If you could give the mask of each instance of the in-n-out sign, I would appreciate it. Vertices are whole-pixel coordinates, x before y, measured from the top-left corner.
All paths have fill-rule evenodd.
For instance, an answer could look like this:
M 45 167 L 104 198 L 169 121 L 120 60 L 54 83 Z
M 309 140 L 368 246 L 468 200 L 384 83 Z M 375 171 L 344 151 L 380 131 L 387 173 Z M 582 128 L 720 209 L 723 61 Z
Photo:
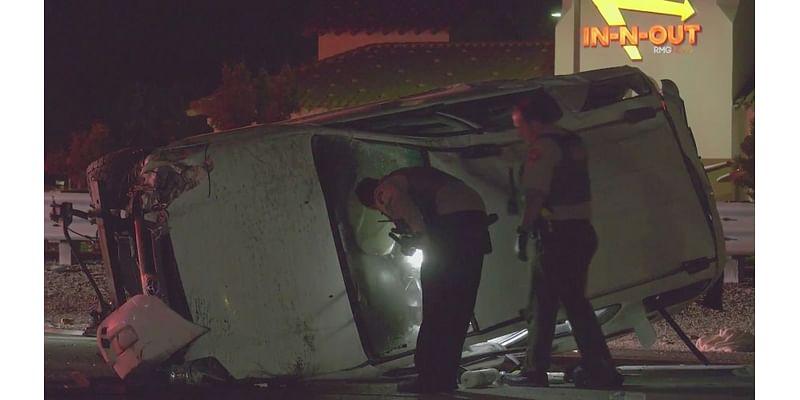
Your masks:
M 637 45 L 642 41 L 648 41 L 654 45 L 657 53 L 669 53 L 664 46 L 688 44 L 693 46 L 697 44 L 698 34 L 703 30 L 700 24 L 683 24 L 655 25 L 644 29 L 638 26 L 627 26 L 620 10 L 625 10 L 667 15 L 678 17 L 684 22 L 694 15 L 695 11 L 689 0 L 685 0 L 681 3 L 667 0 L 593 0 L 594 4 L 608 25 L 601 27 L 582 27 L 582 39 L 583 47 L 609 47 L 612 42 L 618 42 L 624 49 L 631 60 L 638 61 L 643 60 Z

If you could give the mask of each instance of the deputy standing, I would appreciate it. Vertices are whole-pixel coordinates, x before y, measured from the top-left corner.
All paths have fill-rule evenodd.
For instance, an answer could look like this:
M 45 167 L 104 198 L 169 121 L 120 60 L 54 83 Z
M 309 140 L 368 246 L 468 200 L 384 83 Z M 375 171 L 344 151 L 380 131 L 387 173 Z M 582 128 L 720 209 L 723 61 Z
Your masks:
M 476 300 L 484 255 L 491 251 L 484 203 L 477 193 L 457 178 L 431 167 L 411 167 L 399 169 L 380 179 L 366 178 L 357 184 L 356 192 L 361 202 L 367 207 L 379 210 L 417 239 L 418 246 L 423 249 L 424 259 L 420 273 L 423 302 L 423 315 L 416 346 L 415 363 L 419 375 L 418 379 L 398 384 L 398 391 L 419 393 L 455 390 L 463 343 Z
M 597 248 L 597 238 L 591 222 L 591 199 L 587 152 L 582 141 L 577 135 L 569 133 L 552 125 L 562 114 L 556 102 L 543 93 L 520 102 L 513 110 L 512 119 L 519 135 L 529 148 L 522 180 L 526 206 L 522 223 L 518 230 L 518 257 L 526 262 L 525 246 L 529 236 L 538 237 L 540 254 L 533 271 L 532 300 L 526 363 L 519 378 L 512 378 L 510 383 L 543 386 L 548 385 L 546 372 L 550 366 L 550 358 L 559 300 L 564 304 L 582 359 L 582 366 L 588 378 L 584 385 L 591 387 L 616 387 L 621 385 L 622 377 L 614 368 L 609 351 L 592 307 L 585 295 L 589 264 Z

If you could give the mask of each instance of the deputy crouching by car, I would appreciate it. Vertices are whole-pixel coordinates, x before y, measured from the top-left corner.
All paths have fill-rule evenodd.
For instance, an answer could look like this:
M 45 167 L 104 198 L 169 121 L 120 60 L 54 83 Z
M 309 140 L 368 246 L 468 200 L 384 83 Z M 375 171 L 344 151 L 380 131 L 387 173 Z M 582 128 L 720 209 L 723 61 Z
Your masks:
M 491 246 L 484 203 L 480 195 L 460 180 L 444 172 L 431 167 L 410 167 L 396 170 L 381 179 L 365 178 L 357 185 L 356 192 L 361 202 L 367 207 L 379 210 L 395 223 L 401 246 L 423 249 L 424 258 L 420 273 L 423 301 L 423 315 L 416 346 L 415 361 L 418 379 L 398 384 L 398 391 L 418 393 L 449 391 L 456 389 L 459 364 L 468 324 L 472 316 L 480 280 L 484 255 L 491 252 Z

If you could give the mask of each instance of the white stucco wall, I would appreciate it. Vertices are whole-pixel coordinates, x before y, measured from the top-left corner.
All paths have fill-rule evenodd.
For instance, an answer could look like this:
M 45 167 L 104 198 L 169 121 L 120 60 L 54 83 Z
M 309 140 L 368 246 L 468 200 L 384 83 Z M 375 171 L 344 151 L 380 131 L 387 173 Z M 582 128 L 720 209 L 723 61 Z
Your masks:
M 627 27 L 638 26 L 642 32 L 655 25 L 700 24 L 702 29 L 697 35 L 697 43 L 693 46 L 685 42 L 681 45 L 673 45 L 671 54 L 654 54 L 654 44 L 642 39 L 638 46 L 642 61 L 632 61 L 618 42 L 612 41 L 608 47 L 584 47 L 582 43 L 582 27 L 608 26 L 592 0 L 563 0 L 563 15 L 556 28 L 556 49 L 555 74 L 565 74 L 582 71 L 621 65 L 636 66 L 657 80 L 670 79 L 676 82 L 686 103 L 689 122 L 694 132 L 700 155 L 708 159 L 730 158 L 738 147 L 738 126 L 734 126 L 733 99 L 753 69 L 753 0 L 690 0 L 696 13 L 683 23 L 680 17 L 635 11 L 621 10 Z

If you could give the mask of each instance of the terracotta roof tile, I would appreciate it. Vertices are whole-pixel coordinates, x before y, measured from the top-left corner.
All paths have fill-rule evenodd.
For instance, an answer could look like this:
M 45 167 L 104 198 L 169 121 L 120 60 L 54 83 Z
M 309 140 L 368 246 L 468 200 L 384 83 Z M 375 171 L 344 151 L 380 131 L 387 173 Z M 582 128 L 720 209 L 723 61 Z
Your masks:
M 458 43 L 417 43 L 379 44 L 362 47 L 318 62 L 301 70 L 298 75 L 298 79 L 301 107 L 308 109 L 324 108 L 329 109 L 362 104 L 382 99 L 400 97 L 454 84 L 503 79 L 524 79 L 552 75 L 554 55 L 552 42 L 462 42 Z

